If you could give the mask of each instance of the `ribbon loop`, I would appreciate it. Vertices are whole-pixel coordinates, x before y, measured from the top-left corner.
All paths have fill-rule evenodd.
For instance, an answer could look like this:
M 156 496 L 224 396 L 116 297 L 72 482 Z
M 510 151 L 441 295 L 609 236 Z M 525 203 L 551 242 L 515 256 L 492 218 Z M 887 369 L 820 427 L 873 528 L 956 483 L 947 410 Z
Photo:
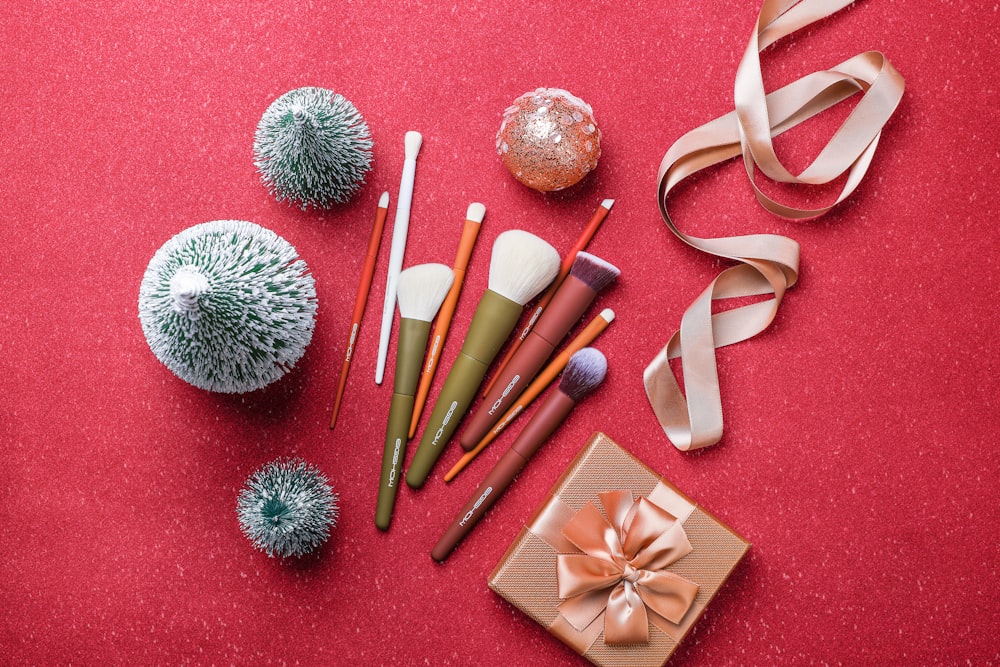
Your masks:
M 557 559 L 558 596 L 564 600 L 558 610 L 572 626 L 582 631 L 604 613 L 605 641 L 609 644 L 648 643 L 648 609 L 673 623 L 679 623 L 694 601 L 698 591 L 698 585 L 663 569 L 691 552 L 692 548 L 680 521 L 645 497 L 633 502 L 630 492 L 611 492 L 598 495 L 608 518 L 592 503 L 585 504 L 563 528 L 563 535 L 583 552 L 576 554 L 558 554 Z
M 775 234 L 703 239 L 683 234 L 676 226 L 667 210 L 668 195 L 679 182 L 696 172 L 741 155 L 757 201 L 770 212 L 788 219 L 809 219 L 821 216 L 848 197 L 857 187 L 871 163 L 882 129 L 900 103 L 905 81 L 881 53 L 870 50 L 825 71 L 811 73 L 771 93 L 766 93 L 760 67 L 760 52 L 774 42 L 851 4 L 851 0 L 765 0 L 735 78 L 734 89 L 735 110 L 681 136 L 666 152 L 658 172 L 658 206 L 669 230 L 685 243 L 701 251 L 738 262 L 737 266 L 727 268 L 700 294 L 683 315 L 680 327 L 644 371 L 644 385 L 657 420 L 675 447 L 684 451 L 714 444 L 722 438 L 724 422 L 714 348 L 746 340 L 767 328 L 774 318 L 786 290 L 797 282 L 800 248 L 795 241 Z M 775 153 L 772 138 L 860 92 L 863 97 L 813 161 L 797 176 L 784 167 Z M 809 185 L 828 184 L 846 173 L 841 193 L 831 205 L 804 209 L 780 203 L 763 192 L 755 181 L 757 169 L 773 181 Z M 773 294 L 764 301 L 712 314 L 712 301 L 750 295 Z M 686 395 L 670 365 L 670 359 L 681 357 Z

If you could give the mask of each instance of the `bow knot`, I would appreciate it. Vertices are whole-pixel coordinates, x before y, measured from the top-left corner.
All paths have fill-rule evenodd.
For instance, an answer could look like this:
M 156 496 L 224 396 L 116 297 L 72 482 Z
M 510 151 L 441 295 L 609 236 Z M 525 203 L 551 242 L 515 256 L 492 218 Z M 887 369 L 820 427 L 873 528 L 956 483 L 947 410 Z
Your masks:
M 698 591 L 698 585 L 664 569 L 693 550 L 680 522 L 673 516 L 644 497 L 635 502 L 630 492 L 618 491 L 598 494 L 607 518 L 591 503 L 587 503 L 563 528 L 563 535 L 583 553 L 557 555 L 557 576 L 560 599 L 559 611 L 576 630 L 583 630 L 604 613 L 605 643 L 610 644 L 648 643 L 648 611 L 678 625 L 693 603 Z

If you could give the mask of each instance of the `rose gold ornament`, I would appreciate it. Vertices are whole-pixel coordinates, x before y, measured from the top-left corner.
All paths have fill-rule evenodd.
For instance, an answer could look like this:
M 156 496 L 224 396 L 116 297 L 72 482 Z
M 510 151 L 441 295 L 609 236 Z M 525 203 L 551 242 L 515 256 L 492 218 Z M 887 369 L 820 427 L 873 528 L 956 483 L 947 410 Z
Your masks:
M 504 164 L 516 179 L 528 187 L 544 192 L 560 190 L 575 184 L 596 167 L 600 156 L 600 134 L 590 105 L 565 90 L 553 88 L 539 88 L 518 97 L 504 112 L 502 123 L 497 135 L 496 148 Z

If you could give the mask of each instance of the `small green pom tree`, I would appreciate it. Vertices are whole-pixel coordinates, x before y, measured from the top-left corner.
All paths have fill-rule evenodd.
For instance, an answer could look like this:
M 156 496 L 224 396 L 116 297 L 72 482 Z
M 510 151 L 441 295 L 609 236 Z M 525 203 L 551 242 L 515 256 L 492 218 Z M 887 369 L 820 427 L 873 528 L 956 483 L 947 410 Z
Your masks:
M 253 148 L 255 164 L 266 187 L 278 200 L 300 205 L 304 211 L 310 207 L 328 209 L 334 204 L 347 202 L 361 186 L 367 173 L 371 169 L 373 144 L 368 126 L 355 106 L 341 95 L 327 89 L 315 87 L 303 87 L 286 93 L 273 102 L 264 113 L 257 127 Z
M 253 473 L 248 479 L 237 500 L 237 514 L 242 531 L 256 547 L 272 557 L 302 556 L 311 552 L 327 540 L 330 528 L 334 525 L 339 514 L 338 497 L 332 490 L 325 476 L 316 468 L 298 458 L 271 462 Z
M 286 374 L 301 357 L 312 338 L 317 307 L 314 280 L 291 244 L 273 232 L 249 221 L 212 221 L 194 226 L 169 239 L 153 256 L 141 281 L 138 304 L 141 326 L 153 354 L 177 376 L 199 388 L 222 393 L 243 393 L 260 389 Z

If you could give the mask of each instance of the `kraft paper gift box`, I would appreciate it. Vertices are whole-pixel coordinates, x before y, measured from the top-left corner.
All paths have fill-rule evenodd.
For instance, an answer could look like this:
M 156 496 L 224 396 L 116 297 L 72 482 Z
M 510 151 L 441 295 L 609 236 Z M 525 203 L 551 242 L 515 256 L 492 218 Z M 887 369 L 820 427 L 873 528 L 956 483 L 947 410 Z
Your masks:
M 597 432 L 584 447 L 490 575 L 490 587 L 594 664 L 639 666 L 664 664 L 703 612 L 709 602 L 751 545 L 603 434 Z

